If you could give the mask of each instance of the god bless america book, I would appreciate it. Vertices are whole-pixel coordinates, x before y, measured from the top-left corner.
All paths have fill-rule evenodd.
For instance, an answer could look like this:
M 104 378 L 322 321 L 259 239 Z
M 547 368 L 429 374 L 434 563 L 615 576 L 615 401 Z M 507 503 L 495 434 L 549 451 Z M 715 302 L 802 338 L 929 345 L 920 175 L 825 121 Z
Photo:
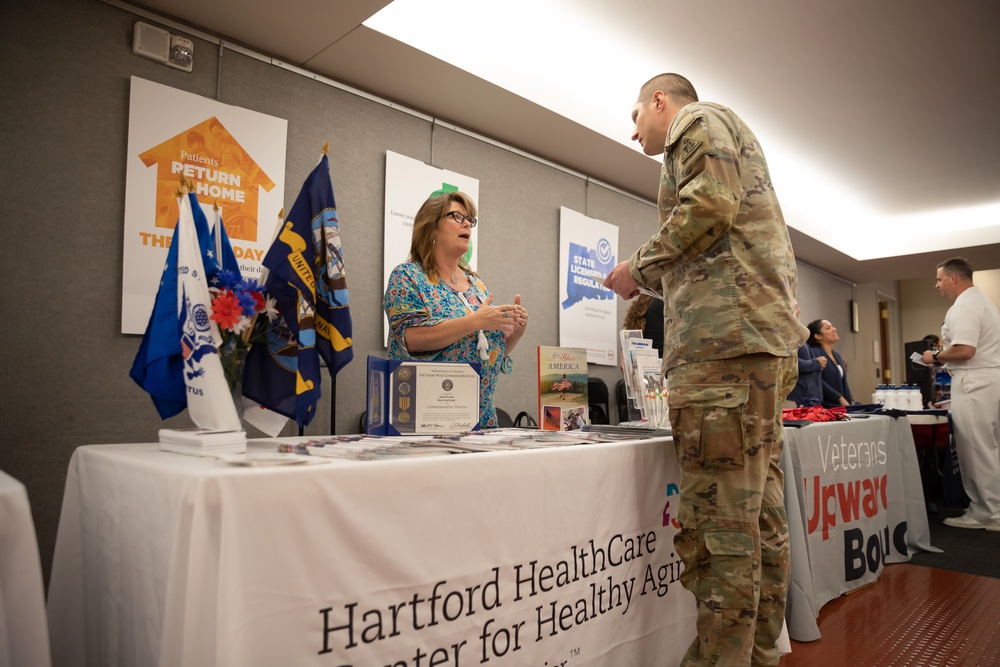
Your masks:
M 538 422 L 541 430 L 552 431 L 565 431 L 579 429 L 589 422 L 587 355 L 587 349 L 549 346 L 538 346 Z

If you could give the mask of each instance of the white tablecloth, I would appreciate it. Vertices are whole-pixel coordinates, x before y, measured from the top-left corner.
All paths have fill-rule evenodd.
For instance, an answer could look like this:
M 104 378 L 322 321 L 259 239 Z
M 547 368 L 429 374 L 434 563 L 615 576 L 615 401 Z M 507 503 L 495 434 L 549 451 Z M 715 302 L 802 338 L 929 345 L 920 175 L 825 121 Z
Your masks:
M 785 475 L 785 501 L 790 523 L 792 582 L 789 593 L 788 628 L 790 638 L 807 642 L 821 637 L 816 622 L 821 606 L 843 593 L 876 580 L 885 564 L 909 561 L 912 551 L 940 551 L 931 545 L 919 467 L 909 424 L 905 418 L 895 419 L 879 414 L 840 422 L 817 423 L 801 428 L 787 428 L 782 464 Z
M 666 440 L 375 462 L 336 461 L 324 465 L 241 469 L 210 460 L 158 451 L 156 445 L 81 446 L 71 460 L 55 553 L 48 605 L 50 626 L 59 629 L 52 656 L 55 665 L 354 665 L 361 667 L 390 664 L 425 665 L 630 665 L 677 664 L 694 634 L 694 598 L 676 581 L 680 566 L 672 546 L 676 461 Z
M 38 547 L 27 492 L 20 482 L 0 471 L 0 667 L 45 667 L 50 664 L 49 640 L 46 622 L 44 594 Z

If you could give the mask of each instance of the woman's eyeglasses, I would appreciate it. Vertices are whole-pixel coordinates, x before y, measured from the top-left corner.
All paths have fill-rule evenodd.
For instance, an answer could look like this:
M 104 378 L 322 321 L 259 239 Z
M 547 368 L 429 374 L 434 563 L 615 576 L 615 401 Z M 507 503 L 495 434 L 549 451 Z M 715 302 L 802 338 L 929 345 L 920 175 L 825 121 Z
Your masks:
M 443 217 L 451 217 L 456 222 L 461 225 L 468 221 L 471 227 L 475 227 L 477 224 L 477 219 L 473 217 L 467 216 L 457 211 L 451 211 L 443 215 Z

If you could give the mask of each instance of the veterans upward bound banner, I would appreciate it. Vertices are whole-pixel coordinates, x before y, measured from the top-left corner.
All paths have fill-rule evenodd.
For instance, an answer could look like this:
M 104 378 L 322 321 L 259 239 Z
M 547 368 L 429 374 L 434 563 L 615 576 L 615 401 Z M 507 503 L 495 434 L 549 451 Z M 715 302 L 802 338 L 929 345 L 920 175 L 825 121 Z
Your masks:
M 916 455 L 908 422 L 883 416 L 855 416 L 848 422 L 827 422 L 785 431 L 787 457 L 792 467 L 782 466 L 795 483 L 785 485 L 790 523 L 796 516 L 800 525 L 791 527 L 793 585 L 789 603 L 809 607 L 814 620 L 823 604 L 850 590 L 875 581 L 887 563 L 906 562 L 914 550 L 932 551 Z M 809 623 L 808 612 L 792 611 L 791 637 L 810 641 L 819 637 L 815 624 Z
M 178 215 L 176 193 L 181 175 L 194 184 L 198 200 L 210 220 L 214 219 L 213 207 L 217 204 L 244 278 L 261 278 L 261 262 L 272 240 L 283 197 L 287 121 L 229 105 L 132 76 L 131 85 L 125 207 L 122 333 L 143 333 L 149 318 Z

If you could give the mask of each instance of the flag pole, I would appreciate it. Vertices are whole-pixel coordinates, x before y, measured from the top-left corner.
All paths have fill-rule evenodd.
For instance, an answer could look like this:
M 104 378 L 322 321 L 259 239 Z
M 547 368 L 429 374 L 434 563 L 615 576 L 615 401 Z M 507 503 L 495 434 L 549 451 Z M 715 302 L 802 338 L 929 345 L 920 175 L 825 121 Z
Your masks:
M 331 373 L 330 406 L 330 431 L 331 435 L 336 435 L 336 374 Z M 322 150 L 322 155 L 327 155 L 329 150 L 330 142 L 327 141 Z
M 221 267 L 222 257 L 222 233 L 219 229 L 222 225 L 220 209 L 217 198 L 214 202 L 213 208 L 215 215 L 214 225 L 215 247 L 216 257 Z
M 336 374 L 331 374 L 331 383 L 330 406 L 330 418 L 331 422 L 330 427 L 330 431 L 331 435 L 336 435 Z

